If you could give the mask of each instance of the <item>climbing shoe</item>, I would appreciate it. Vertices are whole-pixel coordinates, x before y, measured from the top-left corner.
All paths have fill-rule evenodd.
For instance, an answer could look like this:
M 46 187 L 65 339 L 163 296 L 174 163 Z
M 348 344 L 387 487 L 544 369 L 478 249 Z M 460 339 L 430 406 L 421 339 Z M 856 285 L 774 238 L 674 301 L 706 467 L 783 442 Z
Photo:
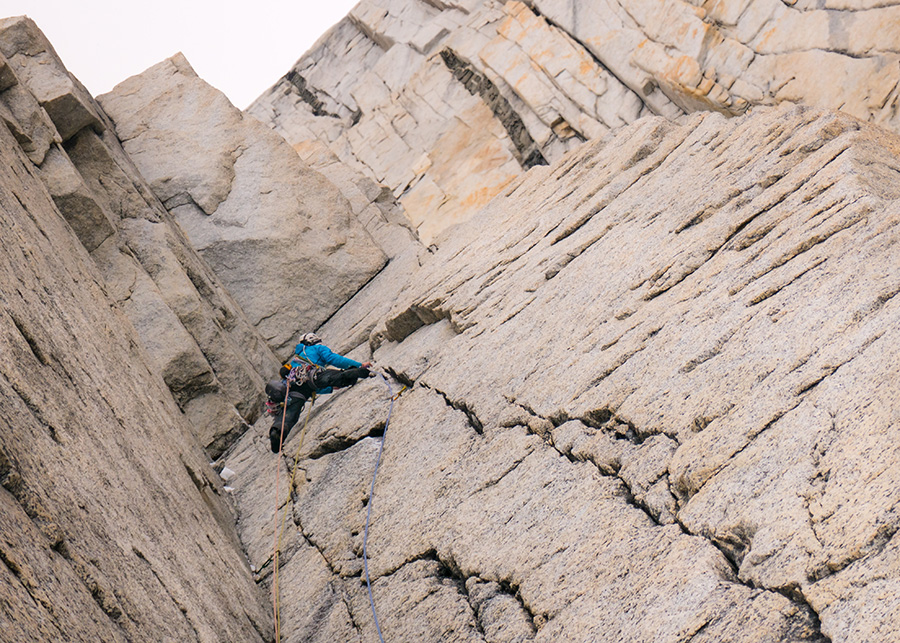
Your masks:
M 274 453 L 278 453 L 280 450 L 280 446 L 281 438 L 280 431 L 277 427 L 273 427 L 269 432 L 270 444 L 271 451 Z

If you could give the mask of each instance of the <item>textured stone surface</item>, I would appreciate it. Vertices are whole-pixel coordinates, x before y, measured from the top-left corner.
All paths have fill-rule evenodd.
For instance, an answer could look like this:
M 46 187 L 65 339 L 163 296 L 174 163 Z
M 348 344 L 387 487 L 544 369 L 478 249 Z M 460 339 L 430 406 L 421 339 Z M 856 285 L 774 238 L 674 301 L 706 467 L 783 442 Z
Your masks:
M 836 109 L 900 132 L 897 85 L 900 80 L 896 42 L 900 11 L 893 3 L 718 0 L 714 2 L 671 0 L 558 0 L 449 2 L 430 0 L 363 0 L 247 110 L 295 144 L 315 139 L 328 145 L 343 161 L 392 188 L 426 243 L 447 226 L 469 218 L 527 168 L 557 158 L 587 139 L 594 139 L 650 113 L 670 118 L 698 111 L 717 111 L 733 116 L 750 106 L 789 102 Z M 480 141 L 464 127 L 473 127 Z
M 65 151 L 60 146 L 54 146 L 49 149 L 40 166 L 39 173 L 57 206 L 84 246 L 89 252 L 94 251 L 104 241 L 114 234 L 116 227 L 109 214 L 97 201 L 91 191 L 85 184 L 84 179 L 72 163 Z
M 4 241 L 0 250 L 0 529 L 0 637 L 5 641 L 59 641 L 266 640 L 270 635 L 270 618 L 248 572 L 221 483 L 126 316 L 107 294 L 97 267 L 35 173 L 32 162 L 6 128 L 0 128 L 0 218 Z
M 406 285 L 374 280 L 358 297 L 392 296 L 395 306 L 369 336 L 375 362 L 412 387 L 395 402 L 373 501 L 367 495 L 388 403 L 386 386 L 371 379 L 315 408 L 302 446 L 297 428 L 284 447 L 288 464 L 300 456 L 293 506 L 294 532 L 319 551 L 332 573 L 330 591 L 342 586 L 349 617 L 367 639 L 375 635 L 367 601 L 359 597 L 362 537 L 369 501 L 374 503 L 368 552 L 374 597 L 383 631 L 415 640 L 657 641 L 891 641 L 896 634 L 898 497 L 897 400 L 898 242 L 900 143 L 897 136 L 848 116 L 802 108 L 758 109 L 733 120 L 718 114 L 696 115 L 679 126 L 656 117 L 641 121 L 518 179 L 470 222 L 443 234 Z M 351 303 L 327 328 L 337 337 L 352 333 L 369 312 Z M 263 423 L 239 443 L 267 458 Z M 272 527 L 251 519 L 240 524 L 242 538 L 254 543 Z M 284 568 L 283 584 L 305 573 Z
M 123 150 L 101 108 L 68 72 L 36 25 L 26 18 L 15 18 L 0 22 L 0 48 L 11 61 L 2 74 L 7 88 L 0 93 L 0 103 L 8 108 L 3 119 L 71 228 L 100 270 L 105 290 L 124 311 L 138 331 L 156 369 L 162 374 L 202 444 L 217 456 L 260 413 L 262 379 L 274 370 L 276 359 L 216 277 L 197 255 Z M 52 78 L 51 88 L 79 105 L 56 111 L 49 106 L 47 79 Z M 79 110 L 92 116 L 79 121 L 73 115 Z
M 190 150 L 210 164 L 179 168 L 155 137 L 165 128 L 131 122 L 130 140 L 145 139 L 152 191 L 122 148 L 102 108 L 63 80 L 64 68 L 29 21 L 6 21 L 0 49 L 0 217 L 5 236 L 0 258 L 0 404 L 5 425 L 0 434 L 0 631 L 13 640 L 272 640 L 271 599 L 278 598 L 280 639 L 287 641 L 367 641 L 376 638 L 361 556 L 369 510 L 368 566 L 381 629 L 389 641 L 892 641 L 898 630 L 898 322 L 900 318 L 900 138 L 846 114 L 786 106 L 743 110 L 752 73 L 729 81 L 706 65 L 732 70 L 752 40 L 755 64 L 872 63 L 892 34 L 891 8 L 818 4 L 685 5 L 480 2 L 363 3 L 314 50 L 320 63 L 286 79 L 316 118 L 284 117 L 313 135 L 270 146 L 271 132 L 246 118 L 246 149 L 209 138 Z M 242 167 L 299 163 L 301 184 L 342 205 L 339 216 L 376 240 L 391 261 L 342 294 L 319 331 L 332 346 L 386 370 L 393 389 L 377 378 L 317 400 L 277 457 L 269 452 L 266 417 L 230 444 L 258 411 L 261 374 L 271 372 L 274 358 L 160 202 L 205 221 L 255 202 L 265 189 L 243 191 Z M 165 109 L 201 98 L 220 137 L 244 121 L 176 57 L 148 71 L 137 92 L 114 98 L 140 107 L 175 74 L 189 87 Z M 478 215 L 454 229 L 420 226 L 436 243 L 424 249 L 398 217 L 412 193 L 429 207 L 470 194 Z M 385 135 L 366 149 L 392 178 L 383 189 L 352 151 L 353 132 Z M 492 184 L 487 156 L 532 169 Z M 316 84 L 340 50 L 343 76 L 327 97 Z M 95 117 L 79 123 L 58 110 L 47 86 Z M 231 471 L 226 491 L 200 447 L 216 453 L 231 444 L 222 461 Z M 748 103 L 782 100 L 781 89 L 806 92 L 800 79 Z M 891 91 L 867 118 L 891 120 Z M 567 20 L 607 37 L 588 46 Z M 873 16 L 882 19 L 875 46 L 861 45 Z M 385 446 L 373 499 L 370 482 L 381 445 Z M 877 93 L 883 77 L 852 78 Z M 591 105 L 590 94 L 604 87 L 611 102 Z M 238 544 L 226 493 L 236 500 Z M 378 71 L 354 82 L 360 64 Z M 201 131 L 188 117 L 183 132 Z
M 60 137 L 49 117 L 34 97 L 22 84 L 4 56 L 0 52 L 0 117 L 19 145 L 33 163 L 41 164 L 51 145 L 60 142 Z
M 91 127 L 100 132 L 106 127 L 97 109 L 94 100 L 83 86 L 67 72 L 52 46 L 46 38 L 27 17 L 21 16 L 0 20 L 0 51 L 8 59 L 10 66 L 48 114 L 62 139 L 66 140 L 85 127 Z
M 297 145 L 295 149 L 304 161 L 313 169 L 321 173 L 340 190 L 342 195 L 347 199 L 354 214 L 391 261 L 413 248 L 421 249 L 417 236 L 407 217 L 403 208 L 395 199 L 388 188 L 375 182 L 341 162 L 329 148 L 317 140 L 311 140 Z
M 131 158 L 189 238 L 270 345 L 280 354 L 297 342 L 299 335 L 321 324 L 385 264 L 385 255 L 357 219 L 348 201 L 330 181 L 308 167 L 285 141 L 253 119 L 245 118 L 222 94 L 198 78 L 184 58 L 179 54 L 118 85 L 113 91 L 99 98 Z

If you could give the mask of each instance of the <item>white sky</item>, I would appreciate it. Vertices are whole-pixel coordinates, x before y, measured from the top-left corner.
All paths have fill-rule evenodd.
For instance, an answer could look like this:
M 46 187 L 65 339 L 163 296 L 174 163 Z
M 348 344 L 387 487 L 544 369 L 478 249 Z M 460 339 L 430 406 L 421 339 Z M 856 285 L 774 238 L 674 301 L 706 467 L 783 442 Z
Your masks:
M 26 14 L 33 19 L 49 39 L 67 67 L 95 96 L 109 91 L 116 84 L 179 52 L 183 53 L 201 78 L 220 90 L 239 108 L 243 109 L 288 71 L 293 64 L 325 32 L 348 13 L 359 0 L 251 0 L 239 3 L 226 0 L 44 0 L 0 0 L 0 18 Z

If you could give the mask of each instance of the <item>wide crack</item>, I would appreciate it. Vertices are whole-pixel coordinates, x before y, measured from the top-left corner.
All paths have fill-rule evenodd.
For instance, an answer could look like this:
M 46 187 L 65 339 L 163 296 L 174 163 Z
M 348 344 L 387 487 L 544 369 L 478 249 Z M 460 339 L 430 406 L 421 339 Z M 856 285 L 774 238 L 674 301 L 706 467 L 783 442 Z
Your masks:
M 305 457 L 310 460 L 315 460 L 331 454 L 338 453 L 350 449 L 364 440 L 370 438 L 383 438 L 385 431 L 385 423 L 381 422 L 362 435 L 348 436 L 335 435 L 329 436 L 317 444 Z
M 460 597 L 464 598 L 471 611 L 476 628 L 480 635 L 486 636 L 498 620 L 497 613 L 489 615 L 491 607 L 496 606 L 498 601 L 514 600 L 515 609 L 519 614 L 520 628 L 528 631 L 514 640 L 531 640 L 537 632 L 536 622 L 546 622 L 546 615 L 535 615 L 522 598 L 518 586 L 504 580 L 496 581 L 480 574 L 465 575 L 454 560 L 440 556 L 435 549 L 429 549 L 403 562 L 379 578 L 386 579 L 396 575 L 408 566 L 424 561 L 437 563 L 436 572 L 433 578 L 446 581 L 448 585 L 454 587 Z M 509 629 L 510 614 L 508 609 L 499 618 L 504 620 L 499 627 L 505 629 Z
M 473 430 L 480 435 L 484 435 L 484 426 L 473 410 L 471 410 L 465 402 L 461 400 L 455 400 L 445 393 L 423 382 L 422 386 L 427 389 L 433 391 L 442 397 L 447 405 L 452 408 L 463 413 L 466 416 L 468 423 Z
M 531 136 L 521 118 L 492 81 L 448 47 L 440 52 L 440 57 L 448 69 L 471 95 L 480 97 L 505 129 L 513 145 L 515 158 L 526 171 L 537 165 L 549 165 L 538 145 Z
M 340 115 L 328 112 L 325 108 L 325 105 L 310 88 L 305 78 L 292 68 L 283 78 L 303 101 L 310 106 L 311 111 L 315 116 L 339 119 Z
M 685 535 L 703 538 L 719 551 L 732 572 L 733 582 L 754 590 L 772 591 L 783 596 L 799 608 L 800 619 L 791 625 L 794 640 L 808 641 L 812 643 L 830 643 L 830 639 L 822 633 L 818 614 L 807 601 L 800 588 L 772 588 L 756 585 L 740 578 L 739 569 L 744 554 L 750 545 L 749 537 L 726 541 L 703 532 L 694 533 L 680 520 L 677 511 L 674 514 L 674 522 Z M 665 527 L 648 504 L 637 499 L 635 491 L 629 482 L 620 475 L 619 468 L 611 472 L 591 460 L 584 460 L 557 447 L 549 436 L 541 436 L 544 442 L 571 463 L 589 461 L 596 467 L 599 474 L 607 478 L 614 478 L 622 485 L 624 493 L 620 496 L 625 503 L 643 512 L 649 519 L 653 525 Z M 616 420 L 614 413 L 607 408 L 588 413 L 582 420 L 583 424 L 597 428 L 598 426 L 607 427 Z M 536 417 L 542 417 L 526 406 L 518 403 L 516 404 Z M 632 425 L 627 424 L 635 437 L 641 433 Z M 634 441 L 624 436 L 616 436 L 620 439 L 626 438 L 638 447 L 643 441 Z M 664 478 L 667 474 L 662 474 L 653 484 Z M 671 483 L 666 482 L 673 496 Z M 769 428 L 777 418 L 764 427 Z M 553 425 L 558 427 L 561 423 L 557 421 Z

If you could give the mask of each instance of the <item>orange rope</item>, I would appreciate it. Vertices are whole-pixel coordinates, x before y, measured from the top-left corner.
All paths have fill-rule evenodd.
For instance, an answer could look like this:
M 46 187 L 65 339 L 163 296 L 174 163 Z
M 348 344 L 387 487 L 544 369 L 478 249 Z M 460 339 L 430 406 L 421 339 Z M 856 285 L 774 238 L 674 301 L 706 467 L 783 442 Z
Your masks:
M 279 490 L 281 459 L 276 457 L 275 496 L 274 527 L 273 560 L 273 613 L 275 632 L 275 639 L 276 643 L 280 643 L 279 616 L 279 588 L 278 590 L 279 548 L 278 519 L 279 513 Z M 283 407 L 282 420 L 279 441 L 279 453 L 281 453 L 284 431 L 290 386 L 290 381 L 288 378 L 286 389 L 285 399 Z
M 282 515 L 280 528 L 278 522 L 279 513 L 280 515 L 278 493 L 280 466 L 281 462 L 279 458 L 276 462 L 276 495 L 275 518 L 275 541 L 273 557 L 273 605 L 275 624 L 275 643 L 280 643 L 280 595 L 278 577 L 278 560 L 288 509 Z M 294 482 L 299 462 L 299 454 L 302 447 L 310 417 L 317 395 L 313 393 L 298 445 L 294 457 L 294 463 L 289 484 L 289 501 L 293 496 Z M 279 454 L 282 450 L 286 409 L 282 421 L 281 435 L 279 441 Z

